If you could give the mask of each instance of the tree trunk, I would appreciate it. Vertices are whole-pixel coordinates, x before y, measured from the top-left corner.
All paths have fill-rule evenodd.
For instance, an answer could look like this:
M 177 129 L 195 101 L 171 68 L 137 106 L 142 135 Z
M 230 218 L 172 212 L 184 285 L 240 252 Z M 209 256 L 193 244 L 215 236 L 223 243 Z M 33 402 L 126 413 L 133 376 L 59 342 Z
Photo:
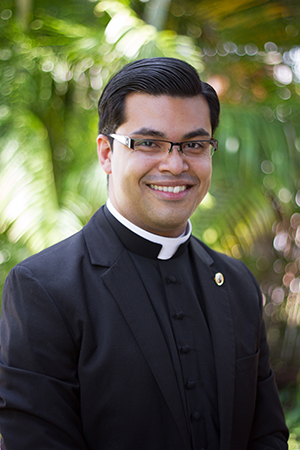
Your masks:
M 34 0 L 15 0 L 17 15 L 19 21 L 25 29 L 28 28 L 29 24 L 32 19 L 33 1 Z
M 155 26 L 158 31 L 163 30 L 170 6 L 171 0 L 150 0 L 147 4 L 145 10 L 145 21 L 149 24 Z

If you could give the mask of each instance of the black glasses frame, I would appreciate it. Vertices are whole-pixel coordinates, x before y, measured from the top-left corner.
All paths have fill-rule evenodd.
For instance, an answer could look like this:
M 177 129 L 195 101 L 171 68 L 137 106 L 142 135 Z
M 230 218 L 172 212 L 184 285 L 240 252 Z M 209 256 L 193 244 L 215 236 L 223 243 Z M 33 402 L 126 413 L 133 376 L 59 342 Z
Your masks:
M 163 142 L 168 143 L 170 144 L 170 148 L 168 150 L 167 154 L 170 154 L 174 146 L 179 147 L 178 151 L 182 153 L 182 154 L 186 156 L 182 148 L 182 144 L 183 145 L 190 142 L 201 142 L 210 143 L 213 149 L 213 153 L 209 156 L 213 156 L 213 155 L 218 148 L 218 142 L 216 139 L 210 138 L 212 139 L 202 139 L 190 140 L 179 142 L 173 142 L 161 139 L 148 139 L 154 142 Z M 110 137 L 114 139 L 123 144 L 134 151 L 136 151 L 135 150 L 134 146 L 136 141 L 138 141 L 142 140 L 141 138 L 137 139 L 130 138 L 129 136 L 120 135 L 116 134 L 109 134 L 109 138 Z

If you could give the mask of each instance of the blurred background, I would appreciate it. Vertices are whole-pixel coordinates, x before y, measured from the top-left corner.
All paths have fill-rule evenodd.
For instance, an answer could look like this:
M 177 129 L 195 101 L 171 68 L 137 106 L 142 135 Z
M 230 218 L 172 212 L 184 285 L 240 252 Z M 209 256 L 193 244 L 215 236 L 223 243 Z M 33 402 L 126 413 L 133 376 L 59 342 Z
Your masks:
M 196 67 L 202 79 L 215 86 L 222 104 L 221 121 L 215 137 L 219 140 L 219 149 L 213 160 L 214 173 L 210 192 L 192 217 L 194 234 L 212 247 L 244 261 L 253 272 L 261 286 L 271 357 L 291 433 L 290 449 L 300 449 L 300 146 L 300 0 L 131 0 L 109 1 L 74 0 L 1 0 L 0 15 L 0 291 L 10 269 L 21 260 L 76 232 L 106 200 L 106 179 L 99 166 L 96 153 L 97 119 L 97 102 L 103 87 L 111 76 L 126 63 L 143 57 L 168 56 L 181 58 Z

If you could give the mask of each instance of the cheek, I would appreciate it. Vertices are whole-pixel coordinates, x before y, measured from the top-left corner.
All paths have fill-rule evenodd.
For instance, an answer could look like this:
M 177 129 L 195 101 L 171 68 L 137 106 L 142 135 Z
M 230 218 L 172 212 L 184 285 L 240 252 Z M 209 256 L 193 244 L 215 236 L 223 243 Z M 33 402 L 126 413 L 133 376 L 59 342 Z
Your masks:
M 202 179 L 203 182 L 208 181 L 210 181 L 212 173 L 212 167 L 211 160 L 208 160 L 208 161 L 201 163 L 197 169 L 196 170 L 196 174 L 200 180 L 201 181 Z
M 153 163 L 145 158 L 135 158 L 137 159 L 132 159 L 128 161 L 124 162 L 124 164 L 119 166 L 119 175 L 129 183 L 134 183 L 138 184 L 146 175 L 154 169 Z
M 207 176 L 209 179 L 210 182 L 212 175 L 212 166 L 211 163 L 207 169 Z
M 132 158 L 122 158 L 118 159 L 115 159 L 112 164 L 112 177 L 114 181 L 115 190 L 118 191 L 118 195 L 123 197 L 123 202 L 126 197 L 131 198 L 138 194 L 139 183 L 141 179 L 145 173 L 145 165 L 137 161 Z

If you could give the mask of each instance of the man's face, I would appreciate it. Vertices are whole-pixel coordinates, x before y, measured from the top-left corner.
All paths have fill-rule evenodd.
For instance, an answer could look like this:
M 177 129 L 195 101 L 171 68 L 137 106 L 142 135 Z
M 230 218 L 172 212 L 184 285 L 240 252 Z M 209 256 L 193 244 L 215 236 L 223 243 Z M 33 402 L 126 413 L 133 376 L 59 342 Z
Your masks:
M 171 153 L 158 157 L 149 156 L 132 150 L 115 140 L 113 146 L 113 153 L 110 149 L 108 139 L 101 134 L 98 138 L 98 152 L 100 162 L 104 170 L 109 176 L 109 196 L 112 203 L 119 213 L 136 225 L 152 233 L 172 237 L 178 236 L 184 232 L 188 219 L 195 210 L 208 191 L 210 184 L 212 168 L 211 163 L 211 157 L 188 158 L 181 154 L 175 146 Z M 132 93 L 125 100 L 125 113 L 126 121 L 114 133 L 134 138 L 153 138 L 179 142 L 191 139 L 209 139 L 211 135 L 210 113 L 208 105 L 204 97 L 200 96 L 183 98 L 164 95 L 156 96 L 140 93 Z M 175 191 L 166 192 L 165 186 L 173 188 L 179 186 Z

